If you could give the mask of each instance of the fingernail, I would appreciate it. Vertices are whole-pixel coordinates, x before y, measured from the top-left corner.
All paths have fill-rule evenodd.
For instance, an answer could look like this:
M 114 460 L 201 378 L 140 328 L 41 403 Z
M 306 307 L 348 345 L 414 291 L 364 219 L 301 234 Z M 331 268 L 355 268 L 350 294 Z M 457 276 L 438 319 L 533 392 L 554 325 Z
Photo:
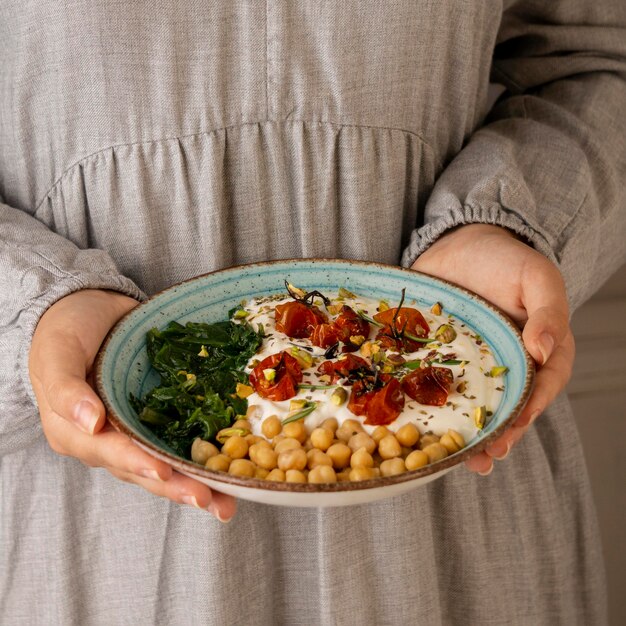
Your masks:
M 488 476 L 493 470 L 493 463 L 486 472 L 478 472 L 479 475 L 484 476 Z
M 550 334 L 543 332 L 539 337 L 538 342 L 538 346 L 540 351 L 542 355 L 542 365 L 546 363 L 552 353 L 555 343 L 554 338 Z
M 507 457 L 511 449 L 512 445 L 509 441 L 506 447 L 506 451 L 501 455 L 493 455 L 493 458 L 497 460 L 502 460 Z M 492 468 L 493 470 L 493 465 Z
M 181 501 L 185 504 L 193 506 L 197 508 L 201 508 L 198 504 L 196 497 L 191 495 L 185 495 L 181 497 Z
M 212 503 L 208 506 L 207 510 L 217 518 L 220 522 L 224 523 L 228 523 L 231 521 L 232 517 L 231 518 L 227 518 L 223 517 L 219 509 Z
M 91 402 L 85 401 L 81 401 L 76 408 L 74 417 L 77 424 L 83 431 L 91 435 L 94 431 L 99 416 L 96 407 Z
M 144 469 L 139 471 L 139 474 L 144 477 L 152 480 L 156 480 L 160 482 L 164 482 L 156 470 L 150 469 Z

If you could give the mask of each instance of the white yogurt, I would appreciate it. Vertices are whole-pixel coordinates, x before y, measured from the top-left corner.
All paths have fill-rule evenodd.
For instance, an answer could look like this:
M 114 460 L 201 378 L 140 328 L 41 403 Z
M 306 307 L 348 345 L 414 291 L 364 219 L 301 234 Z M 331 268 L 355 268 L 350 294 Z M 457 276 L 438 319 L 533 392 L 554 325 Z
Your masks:
M 449 428 L 458 431 L 468 443 L 479 432 L 473 421 L 473 412 L 476 407 L 485 406 L 488 412 L 494 412 L 501 400 L 506 377 L 493 378 L 485 375 L 496 365 L 503 365 L 496 362 L 490 349 L 470 328 L 446 314 L 436 315 L 411 303 L 403 305 L 419 309 L 431 328 L 431 337 L 441 324 L 450 324 L 457 332 L 456 340 L 448 344 L 431 344 L 415 352 L 401 355 L 408 361 L 423 358 L 434 349 L 443 355 L 453 354 L 453 359 L 464 361 L 465 365 L 444 365 L 452 370 L 454 378 L 446 405 L 440 407 L 420 404 L 406 395 L 404 409 L 395 421 L 386 426 L 394 432 L 406 423 L 414 423 L 422 433 L 429 432 L 442 436 Z M 276 415 L 282 420 L 287 417 L 291 399 L 306 399 L 317 403 L 316 409 L 303 420 L 309 433 L 327 418 L 334 417 L 340 424 L 347 419 L 359 420 L 370 434 L 377 427 L 364 424 L 365 416 L 357 416 L 347 409 L 347 402 L 338 407 L 329 400 L 334 389 L 319 390 L 301 389 L 295 398 L 278 402 L 263 398 L 255 392 L 248 397 L 249 407 L 260 407 L 249 419 L 254 434 L 261 435 L 261 423 L 267 416 Z M 250 361 L 246 370 L 251 371 L 251 364 L 283 350 L 289 351 L 295 345 L 311 347 L 315 362 L 313 366 L 303 371 L 303 384 L 325 384 L 318 379 L 317 366 L 324 361 L 324 350 L 311 344 L 308 339 L 292 339 L 275 329 L 274 306 L 292 300 L 286 297 L 281 299 L 264 299 L 250 301 L 243 306 L 248 313 L 247 320 L 254 326 L 262 324 L 267 336 L 260 349 Z M 363 312 L 370 318 L 376 314 L 379 301 L 358 296 L 344 299 L 341 303 Z M 331 321 L 336 316 L 329 314 L 318 298 L 315 302 Z M 373 340 L 379 329 L 371 324 L 369 340 Z M 461 394 L 456 389 L 463 380 L 466 389 Z M 337 296 L 326 294 L 334 303 Z M 350 386 L 345 386 L 346 391 L 350 392 Z

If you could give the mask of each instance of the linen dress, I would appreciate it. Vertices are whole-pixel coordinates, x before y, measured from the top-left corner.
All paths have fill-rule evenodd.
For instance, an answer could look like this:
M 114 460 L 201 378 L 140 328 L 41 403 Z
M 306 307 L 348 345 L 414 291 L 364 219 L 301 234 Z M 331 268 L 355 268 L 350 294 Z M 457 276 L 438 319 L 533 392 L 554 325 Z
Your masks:
M 488 478 L 459 469 L 404 496 L 368 505 L 320 510 L 274 507 L 241 502 L 232 523 L 224 525 L 204 512 L 157 498 L 108 474 L 52 452 L 43 436 L 28 377 L 27 360 L 32 331 L 43 312 L 58 299 L 81 288 L 109 288 L 140 298 L 186 278 L 234 264 L 288 257 L 342 257 L 408 265 L 452 225 L 479 222 L 502 225 L 520 234 L 561 268 L 574 309 L 624 261 L 626 253 L 625 213 L 626 9 L 622 0 L 406 0 L 150 2 L 1 0 L 0 5 L 0 485 L 0 622 L 7 624 L 218 624 L 222 625 L 321 624 L 603 624 L 606 620 L 604 575 L 594 510 L 579 442 L 567 398 L 560 397 Z M 507 88 L 490 114 L 486 106 L 490 77 Z

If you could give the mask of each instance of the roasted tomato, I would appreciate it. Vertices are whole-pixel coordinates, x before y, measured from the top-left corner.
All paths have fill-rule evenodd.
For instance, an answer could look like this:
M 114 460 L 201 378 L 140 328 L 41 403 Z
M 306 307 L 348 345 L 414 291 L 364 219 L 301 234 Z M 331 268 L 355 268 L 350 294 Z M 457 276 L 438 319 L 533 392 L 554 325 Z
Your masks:
M 386 425 L 392 423 L 401 412 L 404 406 L 404 394 L 398 379 L 388 376 L 384 382 L 383 386 L 371 390 L 366 381 L 358 380 L 353 384 L 347 408 L 356 415 L 366 415 L 365 423 L 372 425 Z
M 250 384 L 261 397 L 276 401 L 286 400 L 295 396 L 298 391 L 297 386 L 303 379 L 300 366 L 295 358 L 285 352 L 281 352 L 263 359 L 250 373 Z M 265 371 L 269 369 L 274 369 L 274 376 L 271 381 L 266 378 Z
M 311 333 L 310 338 L 313 345 L 326 349 L 333 345 L 339 341 L 339 333 L 334 325 L 323 323 L 314 327 Z
M 369 371 L 371 367 L 366 360 L 352 354 L 347 354 L 344 358 L 334 361 L 325 361 L 318 366 L 317 371 L 321 374 L 330 375 L 332 383 L 336 383 L 338 380 L 349 377 L 350 373 L 356 370 L 364 368 Z
M 365 424 L 376 425 L 386 425 L 391 423 L 396 419 L 403 409 L 405 401 L 402 387 L 397 379 L 391 378 L 383 387 L 370 393 L 372 394 L 367 403 Z
M 407 395 L 418 402 L 425 405 L 442 406 L 446 403 L 450 388 L 453 382 L 453 376 L 452 372 L 449 368 L 439 367 L 428 367 L 423 369 L 419 369 L 405 376 L 402 380 L 402 388 Z
M 357 415 L 364 415 L 367 409 L 367 405 L 374 392 L 369 390 L 365 382 L 360 379 L 353 384 L 347 406 L 348 410 Z
M 412 352 L 417 350 L 423 345 L 403 336 L 405 332 L 420 338 L 427 337 L 430 331 L 428 324 L 420 312 L 416 309 L 405 307 L 399 309 L 393 308 L 376 314 L 373 319 L 385 325 L 377 333 L 377 338 L 385 348 L 393 348 L 407 352 Z
M 344 351 L 353 351 L 358 349 L 358 344 L 354 344 L 351 340 L 351 337 L 361 336 L 367 339 L 369 335 L 370 329 L 369 323 L 360 317 L 351 307 L 344 305 L 338 317 L 334 320 L 334 324 L 338 331 L 340 340 L 344 343 Z
M 275 306 L 275 315 L 276 329 L 290 337 L 295 338 L 308 338 L 311 334 L 316 326 L 327 322 L 327 318 L 318 307 L 308 305 L 298 301 L 291 301 Z

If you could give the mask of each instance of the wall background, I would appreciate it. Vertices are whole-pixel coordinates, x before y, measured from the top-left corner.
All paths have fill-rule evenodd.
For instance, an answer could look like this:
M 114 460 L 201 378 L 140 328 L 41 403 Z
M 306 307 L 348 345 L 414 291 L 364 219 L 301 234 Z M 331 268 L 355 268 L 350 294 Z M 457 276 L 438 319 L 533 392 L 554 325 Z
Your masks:
M 572 378 L 568 387 L 583 445 L 598 512 L 606 564 L 608 583 L 610 624 L 616 626 L 626 625 L 626 596 L 624 584 L 626 577 L 626 435 L 626 264 L 601 288 L 597 294 L 573 315 L 572 324 L 577 346 L 577 354 Z

